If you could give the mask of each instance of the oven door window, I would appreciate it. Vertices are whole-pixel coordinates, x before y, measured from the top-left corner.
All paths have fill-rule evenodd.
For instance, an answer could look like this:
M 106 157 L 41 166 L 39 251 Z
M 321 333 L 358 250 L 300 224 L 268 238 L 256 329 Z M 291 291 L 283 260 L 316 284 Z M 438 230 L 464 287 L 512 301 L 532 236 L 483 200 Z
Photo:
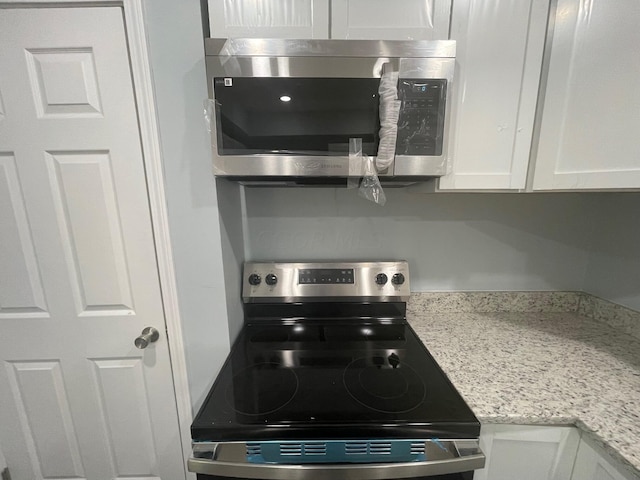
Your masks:
M 349 138 L 362 138 L 363 153 L 374 156 L 378 150 L 379 112 L 378 88 L 379 78 L 275 78 L 215 77 L 214 82 L 218 147 L 218 155 L 248 155 L 257 154 L 343 156 L 349 154 Z

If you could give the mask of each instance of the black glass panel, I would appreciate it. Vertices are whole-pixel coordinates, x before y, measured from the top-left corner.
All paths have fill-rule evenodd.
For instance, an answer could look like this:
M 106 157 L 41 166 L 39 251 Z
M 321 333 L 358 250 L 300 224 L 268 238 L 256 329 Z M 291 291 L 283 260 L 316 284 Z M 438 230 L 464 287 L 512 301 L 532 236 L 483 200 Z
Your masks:
M 479 422 L 407 324 L 333 323 L 324 325 L 302 322 L 289 325 L 261 324 L 245 325 L 227 361 L 192 426 L 192 438 L 199 440 L 235 440 L 287 438 L 458 438 L 479 435 Z
M 379 142 L 378 86 L 379 78 L 250 78 L 214 78 L 215 99 L 218 105 L 217 117 L 218 129 L 218 153 L 222 155 L 270 154 L 349 155 L 349 138 L 362 138 L 363 153 L 376 156 Z

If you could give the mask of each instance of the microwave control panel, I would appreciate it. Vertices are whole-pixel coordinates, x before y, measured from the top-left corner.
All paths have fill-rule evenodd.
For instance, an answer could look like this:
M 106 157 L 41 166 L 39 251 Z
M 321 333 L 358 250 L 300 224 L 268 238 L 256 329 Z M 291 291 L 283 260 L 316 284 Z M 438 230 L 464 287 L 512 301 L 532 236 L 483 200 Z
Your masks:
M 447 79 L 410 79 L 400 78 L 398 84 L 398 98 L 402 101 L 398 124 L 396 151 L 396 155 L 437 156 L 442 155 Z

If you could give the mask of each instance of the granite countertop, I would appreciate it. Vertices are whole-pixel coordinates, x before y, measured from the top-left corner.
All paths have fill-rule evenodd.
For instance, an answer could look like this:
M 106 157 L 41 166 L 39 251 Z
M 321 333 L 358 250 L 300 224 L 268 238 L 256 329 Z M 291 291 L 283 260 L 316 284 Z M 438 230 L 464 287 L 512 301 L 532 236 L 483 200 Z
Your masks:
M 589 434 L 634 474 L 640 474 L 640 340 L 620 329 L 572 311 L 565 312 L 533 311 L 508 312 L 490 311 L 483 313 L 456 312 L 444 307 L 439 314 L 431 296 L 412 295 L 407 314 L 409 322 L 482 423 L 494 423 L 564 425 L 573 424 Z

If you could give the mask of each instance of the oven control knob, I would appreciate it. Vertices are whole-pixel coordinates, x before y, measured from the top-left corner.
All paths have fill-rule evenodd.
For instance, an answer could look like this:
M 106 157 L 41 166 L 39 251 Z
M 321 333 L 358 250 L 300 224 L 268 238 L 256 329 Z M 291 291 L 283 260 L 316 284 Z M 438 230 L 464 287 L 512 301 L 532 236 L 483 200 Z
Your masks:
M 268 274 L 265 279 L 266 284 L 272 286 L 276 284 L 278 280 L 276 275 L 272 274 Z
M 405 278 L 403 274 L 399 273 L 397 273 L 393 275 L 391 280 L 392 284 L 397 285 L 401 285 L 405 282 Z
M 248 279 L 249 284 L 255 286 L 259 285 L 260 284 L 262 279 L 261 279 L 260 275 L 256 274 L 251 274 Z
M 380 273 L 376 275 L 375 281 L 377 285 L 384 285 L 387 283 L 388 279 L 387 275 L 383 273 Z

